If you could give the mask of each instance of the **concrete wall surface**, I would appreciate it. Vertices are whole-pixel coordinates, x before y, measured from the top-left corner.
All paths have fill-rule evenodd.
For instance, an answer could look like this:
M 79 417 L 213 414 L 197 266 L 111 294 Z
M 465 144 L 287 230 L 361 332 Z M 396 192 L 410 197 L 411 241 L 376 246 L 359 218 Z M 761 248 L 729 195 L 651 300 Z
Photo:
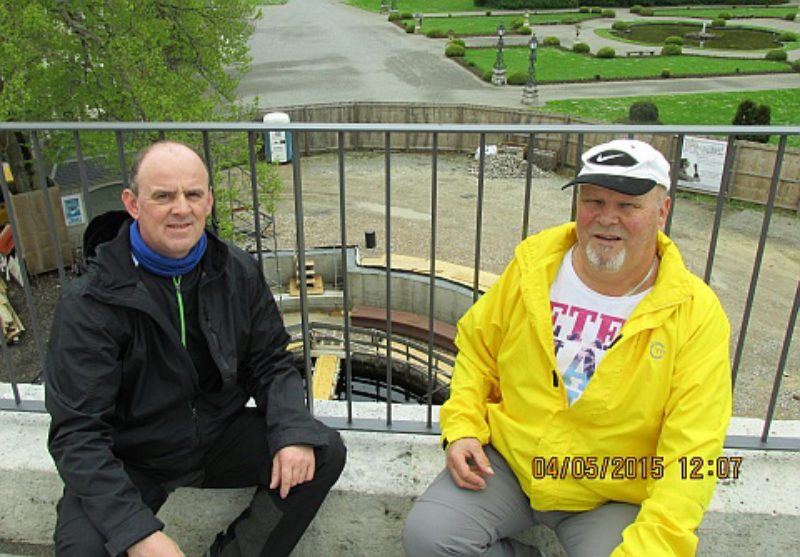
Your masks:
M 443 454 L 435 436 L 345 431 L 341 433 L 348 447 L 348 463 L 342 476 L 293 555 L 298 556 L 401 556 L 400 538 L 403 522 L 414 500 L 443 467 Z M 736 556 L 795 554 L 800 524 L 800 498 L 796 489 L 800 482 L 800 453 L 749 451 L 725 451 L 729 455 L 739 454 L 744 458 L 738 480 L 721 482 L 699 530 L 699 556 L 725 555 Z M 0 502 L 0 540 L 50 546 L 55 519 L 55 507 L 62 485 L 46 449 L 48 415 L 0 412 Z M 167 523 L 166 532 L 177 540 L 188 556 L 200 555 L 218 531 L 224 528 L 248 503 L 252 490 L 214 490 L 178 489 L 158 515 Z M 538 544 L 553 557 L 563 555 L 552 533 L 544 528 L 523 533 L 522 538 Z M 355 418 L 383 418 L 386 408 L 384 403 L 353 403 Z M 396 405 L 393 409 L 393 420 L 425 420 L 425 407 Z M 760 432 L 762 420 L 736 418 L 729 429 L 730 434 L 752 434 Z M 315 402 L 317 416 L 344 416 L 347 408 L 342 402 Z M 772 434 L 779 436 L 800 436 L 800 422 L 774 422 Z M 26 399 L 42 398 L 41 386 L 20 385 Z M 10 396 L 9 385 L 0 385 L 0 397 Z

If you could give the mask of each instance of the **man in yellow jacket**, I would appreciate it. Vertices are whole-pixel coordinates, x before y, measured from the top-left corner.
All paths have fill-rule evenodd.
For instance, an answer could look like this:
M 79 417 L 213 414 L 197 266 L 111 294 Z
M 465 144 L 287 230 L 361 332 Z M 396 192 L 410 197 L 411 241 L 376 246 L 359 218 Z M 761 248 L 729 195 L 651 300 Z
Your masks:
M 731 412 L 731 385 L 729 363 L 729 323 L 714 292 L 686 269 L 676 246 L 662 231 L 671 206 L 669 164 L 659 152 L 641 141 L 617 140 L 594 147 L 584 154 L 582 171 L 569 185 L 579 187 L 576 222 L 546 230 L 523 241 L 498 282 L 458 322 L 458 352 L 450 397 L 440 412 L 447 467 L 412 508 L 402 537 L 407 555 L 540 555 L 539 550 L 509 537 L 539 522 L 554 529 L 569 557 L 695 555 L 697 540 L 695 534 L 716 486 L 713 474 L 719 467 L 734 475 L 740 462 L 720 456 Z

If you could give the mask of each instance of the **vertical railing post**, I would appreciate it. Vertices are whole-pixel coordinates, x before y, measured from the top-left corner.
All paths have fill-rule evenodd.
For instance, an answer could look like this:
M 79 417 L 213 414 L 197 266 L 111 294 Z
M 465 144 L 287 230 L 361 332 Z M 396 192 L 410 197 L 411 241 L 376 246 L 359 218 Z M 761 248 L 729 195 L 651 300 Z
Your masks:
M 432 427 L 432 414 L 434 379 L 434 349 L 435 315 L 436 265 L 437 255 L 436 251 L 437 235 L 438 189 L 438 133 L 432 134 L 431 207 L 431 227 L 430 250 L 429 281 L 428 328 L 428 376 L 427 399 L 427 427 Z
M 742 354 L 747 332 L 764 253 L 766 246 L 768 233 L 778 189 L 780 182 L 780 177 L 787 140 L 787 136 L 781 135 L 773 169 L 772 178 L 766 206 L 762 223 L 761 231 L 743 315 L 738 339 L 732 366 L 732 381 L 735 386 Z
M 302 194 L 301 158 L 299 150 L 293 152 L 292 160 L 295 215 L 296 243 L 298 283 L 300 294 L 301 325 L 303 344 L 303 358 L 305 369 L 307 405 L 312 415 L 314 411 L 312 366 L 310 348 L 308 293 L 305 277 L 305 269 L 306 265 L 305 252 L 304 221 Z
M 717 197 L 715 215 L 709 247 L 706 266 L 704 276 L 704 281 L 710 285 L 712 271 L 716 252 L 716 248 L 727 191 L 732 173 L 731 165 L 733 161 L 734 145 L 735 137 L 729 135 L 720 187 Z
M 385 237 L 386 289 L 386 382 L 387 400 L 386 417 L 387 425 L 392 425 L 392 392 L 393 378 L 392 355 L 392 294 L 391 281 L 392 277 L 391 264 L 391 141 L 391 132 L 385 132 L 384 158 L 385 166 Z
M 31 132 L 34 154 L 37 178 L 39 188 L 42 193 L 45 212 L 45 217 L 53 247 L 59 276 L 59 282 L 62 288 L 66 285 L 66 276 L 64 268 L 64 260 L 56 226 L 54 211 L 51 204 L 50 193 L 47 182 L 41 147 L 37 131 Z
M 346 189 L 344 152 L 344 133 L 339 131 L 337 135 L 338 149 L 338 162 L 340 193 L 339 198 L 341 247 L 341 254 L 343 265 L 342 275 L 343 285 L 343 316 L 344 338 L 345 367 L 347 416 L 348 423 L 352 423 L 353 418 L 352 399 L 352 359 L 350 337 L 350 300 L 348 270 L 347 241 L 346 200 Z

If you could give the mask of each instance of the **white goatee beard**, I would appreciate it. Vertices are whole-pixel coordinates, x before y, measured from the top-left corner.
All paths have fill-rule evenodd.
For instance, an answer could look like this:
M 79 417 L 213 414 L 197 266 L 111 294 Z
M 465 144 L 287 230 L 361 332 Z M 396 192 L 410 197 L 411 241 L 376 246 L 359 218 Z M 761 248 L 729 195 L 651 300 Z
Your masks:
M 610 272 L 615 272 L 619 271 L 624 263 L 626 256 L 626 252 L 624 248 L 619 251 L 616 255 L 610 258 L 605 257 L 605 253 L 613 248 L 602 246 L 596 249 L 592 244 L 587 244 L 584 250 L 587 259 L 592 266 L 599 270 Z

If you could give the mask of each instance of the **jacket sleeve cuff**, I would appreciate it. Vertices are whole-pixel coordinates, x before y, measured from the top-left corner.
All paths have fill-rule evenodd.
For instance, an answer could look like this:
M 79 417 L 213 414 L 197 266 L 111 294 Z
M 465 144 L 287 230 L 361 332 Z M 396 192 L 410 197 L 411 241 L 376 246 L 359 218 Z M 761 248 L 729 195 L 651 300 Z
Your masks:
M 305 428 L 295 428 L 283 430 L 279 433 L 270 436 L 269 443 L 272 457 L 281 449 L 288 446 L 305 445 L 315 447 L 323 447 L 328 445 L 328 435 L 326 431 L 322 429 L 322 423 L 317 428 L 313 429 Z
M 126 520 L 114 529 L 105 545 L 106 549 L 110 555 L 123 555 L 126 551 L 131 546 L 155 532 L 163 529 L 164 525 L 148 508 L 139 512 Z

